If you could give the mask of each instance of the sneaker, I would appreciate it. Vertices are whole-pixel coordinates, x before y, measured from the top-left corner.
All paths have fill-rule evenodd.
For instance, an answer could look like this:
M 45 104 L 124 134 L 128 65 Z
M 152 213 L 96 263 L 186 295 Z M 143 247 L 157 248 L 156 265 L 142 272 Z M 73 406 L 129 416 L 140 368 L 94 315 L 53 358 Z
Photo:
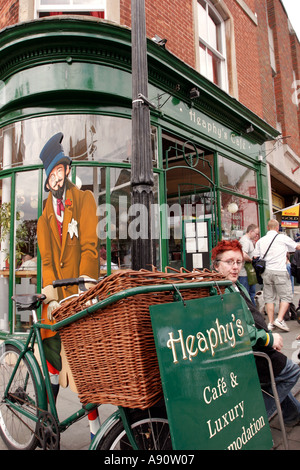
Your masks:
M 268 323 L 268 330 L 271 331 L 275 328 L 274 327 L 273 323 Z
M 289 331 L 289 329 L 286 324 L 284 320 L 280 321 L 279 322 L 278 317 L 274 322 L 274 326 L 275 326 L 285 331 Z

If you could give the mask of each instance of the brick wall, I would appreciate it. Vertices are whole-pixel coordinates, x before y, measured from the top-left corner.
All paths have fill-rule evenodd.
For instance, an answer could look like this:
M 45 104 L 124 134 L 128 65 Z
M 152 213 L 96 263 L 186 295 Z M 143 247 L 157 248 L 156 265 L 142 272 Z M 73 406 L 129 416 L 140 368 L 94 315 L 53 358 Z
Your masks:
M 255 10 L 257 14 L 258 23 L 257 34 L 258 50 L 259 52 L 258 57 L 260 70 L 261 92 L 263 111 L 263 118 L 274 127 L 276 128 L 277 124 L 274 90 L 274 84 L 270 61 L 270 53 L 268 32 L 267 11 L 267 4 L 266 0 L 256 0 Z
M 274 79 L 276 102 L 277 118 L 281 125 L 283 136 L 291 136 L 285 141 L 296 153 L 300 154 L 299 125 L 297 108 L 293 101 L 293 92 L 292 85 L 294 80 L 293 69 L 293 60 L 290 33 L 286 14 L 281 4 L 278 0 L 267 0 L 268 4 L 269 18 L 270 27 L 273 29 L 274 41 L 276 56 L 276 75 Z
M 295 81 L 293 84 L 293 103 L 296 104 L 297 110 L 298 127 L 299 137 L 300 135 L 300 44 L 296 34 L 290 35 L 292 58 L 293 69 L 295 73 L 294 78 L 295 76 Z
M 147 37 L 151 38 L 156 34 L 162 38 L 167 38 L 167 49 L 188 65 L 195 68 L 194 22 L 193 15 L 192 0 L 179 0 L 181 1 L 167 0 L 159 1 L 145 0 L 146 22 L 146 29 Z M 131 17 L 130 0 L 120 0 L 121 10 L 121 24 L 131 27 Z
M 235 0 L 223 0 L 233 18 L 233 27 L 235 38 L 235 46 L 237 69 L 239 101 L 262 118 L 268 118 L 273 125 L 276 121 L 274 117 L 274 104 L 269 96 L 262 96 L 262 84 L 265 90 L 270 85 L 267 81 L 267 62 L 262 59 L 262 64 L 266 69 L 264 83 L 261 83 L 261 72 L 260 53 L 262 49 L 268 58 L 267 37 L 267 29 L 265 28 L 259 42 L 257 37 L 259 29 Z M 170 0 L 153 1 L 145 0 L 147 32 L 147 37 L 152 37 L 156 34 L 167 39 L 167 49 L 193 68 L 196 64 L 195 51 L 194 22 L 192 0 L 181 0 L 177 2 Z M 121 0 L 121 23 L 130 27 L 130 0 Z M 265 0 L 245 0 L 248 6 L 255 14 L 257 2 L 265 5 Z M 266 23 L 265 9 L 262 9 L 261 21 Z
M 17 0 L 0 0 L 0 29 L 2 29 L 7 26 L 15 24 L 18 22 L 19 8 L 19 1 Z
M 263 102 L 261 92 L 260 65 L 257 37 L 258 33 L 258 28 L 252 20 L 235 0 L 226 0 L 226 4 L 233 18 L 233 24 L 235 39 L 236 62 L 238 83 L 239 101 L 261 117 L 263 117 Z M 245 2 L 254 14 L 255 12 L 254 4 L 253 0 L 249 0 Z

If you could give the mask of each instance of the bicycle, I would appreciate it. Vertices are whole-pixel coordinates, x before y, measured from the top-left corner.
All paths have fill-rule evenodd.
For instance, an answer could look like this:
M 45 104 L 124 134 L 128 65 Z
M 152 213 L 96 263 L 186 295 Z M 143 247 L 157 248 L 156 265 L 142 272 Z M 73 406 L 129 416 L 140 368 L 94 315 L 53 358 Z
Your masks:
M 0 362 L 0 435 L 8 448 L 14 450 L 33 450 L 39 447 L 46 450 L 56 450 L 60 448 L 60 434 L 94 409 L 98 408 L 101 404 L 89 404 L 83 407 L 64 420 L 60 422 L 53 394 L 42 342 L 40 330 L 47 326 L 38 321 L 37 311 L 46 297 L 42 294 L 23 294 L 12 296 L 19 310 L 32 310 L 33 322 L 25 341 L 15 338 L 9 338 L 1 345 Z M 167 450 L 172 449 L 168 420 L 163 402 L 146 410 L 136 410 L 119 407 L 112 415 L 107 418 L 94 438 L 90 446 L 90 450 L 116 450 L 135 449 L 150 450 L 154 449 Z M 54 281 L 54 286 L 71 285 L 78 284 L 83 291 L 82 283 L 85 281 L 81 278 Z M 61 321 L 51 327 L 54 331 L 59 330 Z M 36 346 L 39 353 L 40 361 L 36 359 L 35 350 Z M 95 299 L 96 306 L 90 308 L 101 308 L 101 304 Z M 71 321 L 75 321 L 79 315 L 75 315 Z

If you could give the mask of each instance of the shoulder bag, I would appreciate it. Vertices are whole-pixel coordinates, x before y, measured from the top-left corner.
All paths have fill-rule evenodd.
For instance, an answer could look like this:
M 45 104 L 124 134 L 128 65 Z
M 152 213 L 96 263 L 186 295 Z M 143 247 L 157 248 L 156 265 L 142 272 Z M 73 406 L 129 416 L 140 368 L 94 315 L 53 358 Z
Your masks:
M 265 259 L 264 259 L 268 252 L 271 246 L 275 239 L 279 234 L 277 233 L 271 242 L 267 250 L 262 258 L 256 258 L 252 260 L 252 263 L 256 272 L 257 277 L 260 277 L 263 272 L 265 271 L 266 263 Z

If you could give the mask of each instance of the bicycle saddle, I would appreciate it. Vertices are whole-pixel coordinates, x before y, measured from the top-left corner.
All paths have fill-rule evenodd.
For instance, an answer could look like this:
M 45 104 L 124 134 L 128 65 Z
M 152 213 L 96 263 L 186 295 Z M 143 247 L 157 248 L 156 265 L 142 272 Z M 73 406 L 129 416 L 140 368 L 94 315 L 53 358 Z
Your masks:
M 46 297 L 44 294 L 18 294 L 20 295 L 16 295 L 12 296 L 12 300 L 14 300 L 19 311 L 20 310 L 32 310 L 32 309 L 36 310 L 41 304 Z

